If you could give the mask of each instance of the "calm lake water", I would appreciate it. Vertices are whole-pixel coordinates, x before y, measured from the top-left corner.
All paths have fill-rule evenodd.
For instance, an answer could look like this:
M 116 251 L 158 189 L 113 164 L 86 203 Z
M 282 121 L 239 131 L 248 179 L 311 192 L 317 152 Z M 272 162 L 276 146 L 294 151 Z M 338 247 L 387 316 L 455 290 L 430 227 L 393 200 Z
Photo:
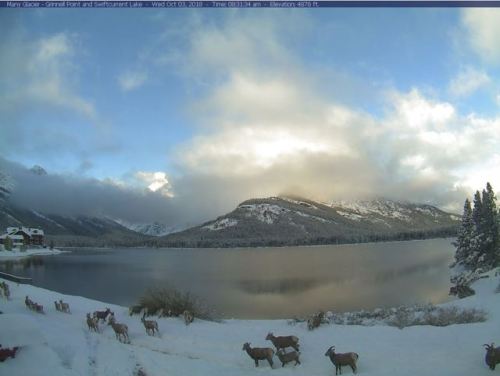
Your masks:
M 194 293 L 224 317 L 247 318 L 287 318 L 306 315 L 319 310 L 345 311 L 417 303 L 438 303 L 448 300 L 449 280 L 449 263 L 453 260 L 454 249 L 449 238 L 418 241 L 377 243 L 349 245 L 246 249 L 81 249 L 60 255 L 32 258 L 13 262 L 9 261 L 0 263 L 0 271 L 32 277 L 34 285 L 67 294 L 76 295 L 127 306 L 133 305 L 147 288 L 169 286 Z

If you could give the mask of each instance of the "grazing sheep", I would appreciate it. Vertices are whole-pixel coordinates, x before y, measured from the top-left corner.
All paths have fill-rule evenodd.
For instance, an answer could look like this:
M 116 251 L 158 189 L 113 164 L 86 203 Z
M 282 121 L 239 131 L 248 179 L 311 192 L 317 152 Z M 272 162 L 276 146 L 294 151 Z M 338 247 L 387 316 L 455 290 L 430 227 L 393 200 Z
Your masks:
M 141 317 L 141 322 L 142 322 L 145 328 L 148 335 L 153 335 L 154 337 L 155 329 L 158 334 L 159 332 L 158 325 L 156 321 L 154 320 L 145 320 L 145 312 L 142 318 Z
M 339 354 L 335 354 L 335 348 L 336 347 L 332 346 L 326 351 L 325 356 L 329 356 L 331 361 L 336 367 L 336 376 L 340 372 L 342 375 L 342 366 L 350 366 L 353 372 L 356 373 L 357 368 L 356 363 L 359 357 L 357 353 L 351 352 Z
M 99 320 L 95 317 L 91 317 L 89 312 L 86 315 L 86 319 L 89 331 L 90 330 L 94 330 L 95 332 L 99 332 L 99 328 L 98 323 Z
M 130 340 L 128 334 L 128 329 L 127 325 L 119 323 L 116 323 L 116 321 L 113 315 L 111 315 L 108 322 L 108 325 L 111 325 L 115 333 L 116 338 L 121 342 L 121 338 L 123 338 L 123 342 L 126 343 L 130 343 Z
M 3 362 L 10 357 L 13 358 L 15 358 L 16 352 L 18 351 L 19 347 L 7 348 L 2 348 L 1 349 L 2 345 L 0 345 L 0 362 Z
M 106 319 L 109 314 L 112 314 L 111 310 L 108 308 L 107 307 L 105 311 L 96 311 L 93 313 L 93 317 L 95 317 L 99 320 L 103 320 L 104 323 Z
M 297 351 L 299 351 L 299 343 L 298 345 L 299 338 L 295 336 L 277 336 L 279 337 L 274 336 L 272 332 L 269 332 L 266 337 L 265 340 L 270 340 L 276 348 L 277 351 L 281 349 L 286 349 L 287 347 L 291 347 L 295 349 Z
M 188 325 L 194 321 L 194 314 L 191 312 L 187 310 L 185 310 L 183 314 L 184 320 L 186 325 Z
M 496 364 L 500 363 L 500 347 L 495 347 L 494 343 L 491 343 L 491 345 L 486 344 L 482 345 L 486 348 L 486 352 L 485 361 L 491 370 L 495 370 Z
M 61 307 L 59 302 L 55 301 L 54 300 L 55 307 L 57 311 L 61 311 Z
M 282 349 L 280 349 L 276 354 L 282 363 L 282 367 L 283 367 L 288 363 L 292 361 L 295 361 L 295 367 L 297 364 L 301 364 L 301 363 L 299 359 L 300 352 L 292 351 L 288 353 L 287 353 Z
M 67 313 L 71 313 L 70 310 L 69 304 L 68 303 L 64 303 L 61 299 L 59 302 L 60 306 L 62 312 Z
M 273 368 L 273 361 L 272 359 L 274 354 L 274 350 L 270 348 L 252 348 L 250 347 L 250 343 L 246 342 L 243 346 L 242 350 L 247 352 L 247 353 L 255 362 L 255 366 L 258 367 L 258 361 L 261 360 L 267 360 L 272 368 Z

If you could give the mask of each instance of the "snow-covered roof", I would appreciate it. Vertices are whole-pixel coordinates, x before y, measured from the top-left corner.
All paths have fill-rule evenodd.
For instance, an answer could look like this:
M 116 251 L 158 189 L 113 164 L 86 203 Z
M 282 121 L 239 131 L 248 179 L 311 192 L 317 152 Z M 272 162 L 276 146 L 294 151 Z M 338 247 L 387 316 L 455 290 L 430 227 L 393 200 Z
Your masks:
M 22 231 L 29 235 L 29 236 L 38 235 L 44 235 L 44 231 L 43 230 L 38 228 L 20 227 L 8 227 L 7 229 L 7 233 L 10 234 L 20 231 Z

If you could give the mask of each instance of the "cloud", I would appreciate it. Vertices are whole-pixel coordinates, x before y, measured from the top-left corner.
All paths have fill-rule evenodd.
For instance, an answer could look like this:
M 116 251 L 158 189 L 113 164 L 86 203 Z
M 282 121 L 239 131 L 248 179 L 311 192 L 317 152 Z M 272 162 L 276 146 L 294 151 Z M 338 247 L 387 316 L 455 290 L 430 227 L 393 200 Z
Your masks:
M 460 72 L 449 84 L 449 91 L 452 96 L 457 97 L 465 97 L 470 95 L 476 91 L 490 84 L 491 83 L 491 79 L 486 72 L 482 71 L 476 69 L 471 67 L 467 67 Z
M 45 213 L 67 216 L 83 215 L 104 217 L 127 220 L 133 222 L 142 222 L 159 221 L 169 223 L 180 217 L 179 213 L 181 208 L 175 205 L 160 192 L 155 192 L 144 188 L 118 184 L 111 180 L 101 180 L 66 174 L 49 174 L 41 176 L 34 174 L 25 167 L 16 163 L 0 158 L 0 171 L 13 179 L 15 186 L 9 199 L 12 204 Z M 188 214 L 181 218 L 189 218 Z
M 462 11 L 461 22 L 468 34 L 468 41 L 470 45 L 481 58 L 490 63 L 496 64 L 500 63 L 500 43 L 498 43 L 498 35 L 500 35 L 500 9 L 488 8 L 470 8 Z
M 122 90 L 126 92 L 134 90 L 138 88 L 144 84 L 148 80 L 148 76 L 146 72 L 136 71 L 128 71 L 121 74 L 118 78 L 118 82 Z
M 137 171 L 134 176 L 139 182 L 146 183 L 149 190 L 153 192 L 159 192 L 168 197 L 173 197 L 172 187 L 168 180 L 165 172 L 158 171 L 158 172 Z
M 3 112 L 20 107 L 25 111 L 30 104 L 35 103 L 53 106 L 72 110 L 91 119 L 95 119 L 96 113 L 94 105 L 88 100 L 79 95 L 73 86 L 74 76 L 76 69 L 76 52 L 77 36 L 64 33 L 59 33 L 32 41 L 17 37 L 2 46 L 2 54 L 8 54 L 16 58 L 6 62 L 2 75 L 9 73 L 9 77 L 2 77 L 0 83 L 4 90 L 0 98 L 3 103 L 0 108 Z

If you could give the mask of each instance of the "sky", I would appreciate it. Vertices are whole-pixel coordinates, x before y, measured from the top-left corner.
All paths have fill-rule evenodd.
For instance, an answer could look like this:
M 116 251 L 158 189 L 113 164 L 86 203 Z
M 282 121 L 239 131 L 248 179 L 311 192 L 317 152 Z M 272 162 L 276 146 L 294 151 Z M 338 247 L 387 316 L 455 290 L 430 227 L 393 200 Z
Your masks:
M 489 182 L 498 190 L 500 179 L 500 9 L 449 8 L 355 9 L 0 9 L 0 169 L 17 180 L 12 200 L 46 212 L 70 214 L 98 214 L 133 221 L 159 221 L 172 225 L 198 223 L 233 209 L 240 202 L 249 198 L 294 194 L 321 201 L 378 197 L 429 203 L 459 213 L 465 198 Z M 48 172 L 43 184 L 25 171 L 38 164 Z

